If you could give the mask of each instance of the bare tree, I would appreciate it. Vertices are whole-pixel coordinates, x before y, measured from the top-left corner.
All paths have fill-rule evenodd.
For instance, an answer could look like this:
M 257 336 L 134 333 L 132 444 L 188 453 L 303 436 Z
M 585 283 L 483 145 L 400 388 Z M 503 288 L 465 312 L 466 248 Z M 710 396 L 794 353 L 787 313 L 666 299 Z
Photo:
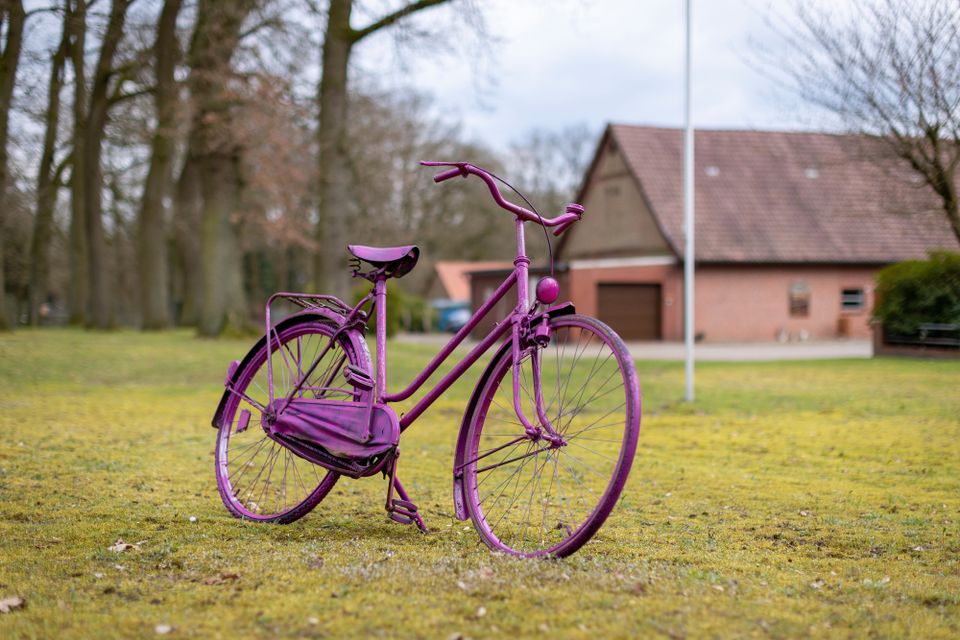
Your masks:
M 346 217 L 351 208 L 352 192 L 349 167 L 348 130 L 349 91 L 348 72 L 349 60 L 354 47 L 373 34 L 387 30 L 415 13 L 443 4 L 450 0 L 420 0 L 405 3 L 398 9 L 357 29 L 350 22 L 355 0 L 329 0 L 322 54 L 322 73 L 318 96 L 320 115 L 318 131 L 319 162 L 317 241 L 320 248 L 317 254 L 315 270 L 315 284 L 318 290 L 331 291 L 342 296 L 346 293 L 346 280 L 333 277 L 337 267 L 344 257 L 341 251 L 345 244 Z
M 103 183 L 102 158 L 103 142 L 109 109 L 112 99 L 112 90 L 119 87 L 117 71 L 114 67 L 114 57 L 124 33 L 124 23 L 131 0 L 112 0 L 107 28 L 100 44 L 100 53 L 95 69 L 90 93 L 82 161 L 85 166 L 84 177 L 86 184 L 84 188 L 85 220 L 88 255 L 88 278 L 89 286 L 88 325 L 100 329 L 109 328 L 113 322 L 113 305 L 110 293 L 111 289 L 106 267 L 107 255 L 103 224 L 102 197 Z
M 70 175 L 69 273 L 68 304 L 71 324 L 82 324 L 86 322 L 89 297 L 88 278 L 88 257 L 85 214 L 85 191 L 86 187 L 84 153 L 87 116 L 87 89 L 85 63 L 86 23 L 86 0 L 68 0 L 66 20 L 69 32 L 69 53 L 73 75 L 73 96 L 72 113 L 73 117 L 72 146 L 73 159 Z
M 432 173 L 417 164 L 419 160 L 427 158 L 465 158 L 499 173 L 501 164 L 490 150 L 464 143 L 458 126 L 431 114 L 428 100 L 423 96 L 405 93 L 351 94 L 349 133 L 349 166 L 352 184 L 364 184 L 351 199 L 355 213 L 347 225 L 351 240 L 365 244 L 416 243 L 422 249 L 420 267 L 397 285 L 412 293 L 427 296 L 435 274 L 433 267 L 436 260 L 472 260 L 509 259 L 513 257 L 514 228 L 510 219 L 493 205 L 485 186 L 481 182 L 459 181 L 454 185 L 439 187 L 430 180 Z
M 837 116 L 852 132 L 880 137 L 892 155 L 904 161 L 939 198 L 956 236 L 960 241 L 960 200 L 958 196 L 958 166 L 960 162 L 960 30 L 960 5 L 954 0 L 856 0 L 848 5 L 816 5 L 806 0 L 795 0 L 789 13 L 773 23 L 784 47 L 777 51 L 760 51 L 763 64 L 801 98 Z
M 56 165 L 56 147 L 60 120 L 61 92 L 63 87 L 69 37 L 69 29 L 65 20 L 62 29 L 62 37 L 58 47 L 51 57 L 51 67 L 48 85 L 47 105 L 44 115 L 44 135 L 37 179 L 36 207 L 30 249 L 28 300 L 29 323 L 36 325 L 39 321 L 39 307 L 46 299 L 49 283 L 49 252 L 51 239 L 54 229 L 54 214 L 62 172 L 68 165 L 68 157 Z
M 158 22 L 154 50 L 154 72 L 155 78 L 154 99 L 156 114 L 156 125 L 153 136 L 150 167 L 143 190 L 138 233 L 138 246 L 142 323 L 143 329 L 162 329 L 170 324 L 169 314 L 164 203 L 170 192 L 175 151 L 176 115 L 178 103 L 178 88 L 174 75 L 178 54 L 176 24 L 182 0 L 165 0 Z
M 0 24 L 6 28 L 0 54 L 0 230 L 3 226 L 3 217 L 7 208 L 7 191 L 9 187 L 8 145 L 9 123 L 15 80 L 21 52 L 25 12 L 21 1 L 8 1 L 3 3 L 0 13 Z M 6 298 L 3 244 L 0 240 L 0 330 L 9 329 L 8 316 L 6 309 Z
M 198 333 L 205 336 L 217 336 L 227 327 L 241 327 L 247 324 L 246 298 L 243 286 L 237 215 L 243 183 L 241 168 L 241 149 L 233 135 L 234 100 L 230 88 L 231 62 L 241 37 L 241 27 L 245 19 L 257 7 L 257 0 L 239 0 L 227 3 L 214 0 L 201 0 L 189 54 L 191 71 L 189 85 L 194 107 L 189 154 L 184 171 L 197 171 L 198 184 L 202 199 L 200 238 L 202 269 L 202 298 L 199 310 Z

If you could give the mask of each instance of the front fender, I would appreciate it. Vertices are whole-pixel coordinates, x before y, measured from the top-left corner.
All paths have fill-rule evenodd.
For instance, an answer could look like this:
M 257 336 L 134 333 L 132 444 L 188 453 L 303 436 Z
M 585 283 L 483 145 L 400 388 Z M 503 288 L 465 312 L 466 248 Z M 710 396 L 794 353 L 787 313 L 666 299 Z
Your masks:
M 291 315 L 275 325 L 274 330 L 281 331 L 291 325 L 310 319 L 336 325 L 342 324 L 344 317 L 330 310 L 321 308 L 302 311 Z M 224 385 L 227 389 L 236 382 L 244 369 L 260 350 L 264 348 L 266 341 L 266 335 L 263 335 L 247 353 L 241 361 L 235 361 L 230 364 Z M 212 420 L 212 427 L 219 429 L 225 407 L 230 395 L 230 391 L 224 390 Z M 366 353 L 366 344 L 362 337 L 358 340 L 363 345 L 359 353 Z
M 480 399 L 480 395 L 499 360 L 506 355 L 512 345 L 512 341 L 507 339 L 499 348 L 478 380 L 471 395 L 463 416 L 458 436 L 455 452 L 453 479 L 453 494 L 455 515 L 460 520 L 465 520 L 469 517 L 466 506 L 466 491 L 463 481 L 463 472 L 458 470 L 464 462 L 469 426 Z M 546 316 L 550 318 L 573 314 L 576 312 L 573 303 L 567 302 L 549 308 L 531 318 L 530 325 L 532 326 Z

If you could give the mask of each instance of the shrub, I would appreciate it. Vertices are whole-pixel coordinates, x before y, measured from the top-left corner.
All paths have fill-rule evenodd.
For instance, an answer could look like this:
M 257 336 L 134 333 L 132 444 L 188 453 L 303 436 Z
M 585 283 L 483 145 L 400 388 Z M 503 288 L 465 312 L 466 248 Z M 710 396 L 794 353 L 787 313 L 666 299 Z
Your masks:
M 882 269 L 877 275 L 876 302 L 873 316 L 882 322 L 886 331 L 896 335 L 913 335 L 919 332 L 920 325 L 926 323 L 949 323 L 960 324 L 960 254 L 944 251 L 930 252 L 929 260 L 915 260 L 898 263 Z
M 401 329 L 408 331 L 422 332 L 428 329 L 429 313 L 427 305 L 423 299 L 408 293 L 392 281 L 388 281 L 388 292 L 386 322 L 387 336 L 392 337 Z M 367 284 L 358 285 L 353 291 L 352 303 L 356 304 L 370 291 L 371 285 Z M 375 326 L 375 320 L 372 316 L 369 321 L 370 332 L 372 336 Z

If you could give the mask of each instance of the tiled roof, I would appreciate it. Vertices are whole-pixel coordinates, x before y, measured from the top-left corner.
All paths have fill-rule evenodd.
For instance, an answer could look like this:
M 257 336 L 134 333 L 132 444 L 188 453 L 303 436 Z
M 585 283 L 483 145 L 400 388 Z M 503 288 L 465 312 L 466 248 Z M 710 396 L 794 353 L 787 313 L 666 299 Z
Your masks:
M 436 272 L 449 299 L 457 301 L 470 300 L 470 272 L 513 267 L 511 262 L 497 261 L 439 261 L 434 264 Z
M 925 256 L 927 250 L 941 248 L 960 250 L 936 196 L 899 162 L 869 159 L 871 144 L 876 158 L 878 141 L 856 136 L 795 132 L 700 130 L 695 132 L 695 234 L 697 260 L 709 262 L 844 263 L 883 263 Z M 683 255 L 682 129 L 612 125 L 608 131 L 633 172 L 665 236 L 679 256 Z

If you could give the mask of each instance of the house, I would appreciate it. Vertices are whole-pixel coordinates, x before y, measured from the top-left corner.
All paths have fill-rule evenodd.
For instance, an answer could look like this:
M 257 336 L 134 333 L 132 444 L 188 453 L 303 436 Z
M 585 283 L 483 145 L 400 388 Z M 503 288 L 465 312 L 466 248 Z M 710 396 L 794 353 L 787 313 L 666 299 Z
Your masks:
M 960 250 L 960 246 L 936 198 L 909 168 L 880 154 L 882 141 L 856 136 L 817 133 L 728 130 L 695 131 L 696 336 L 707 341 L 750 341 L 868 337 L 874 275 L 883 266 L 900 260 L 924 257 L 930 249 Z M 562 237 L 556 254 L 564 267 L 561 298 L 571 298 L 579 312 L 601 318 L 628 340 L 681 340 L 683 336 L 683 133 L 681 129 L 612 125 L 604 132 L 577 199 L 586 209 L 583 219 Z M 474 306 L 482 301 L 483 283 L 496 275 L 486 272 L 473 284 Z
M 429 299 L 442 299 L 454 302 L 465 302 L 470 301 L 470 273 L 476 271 L 507 269 L 511 266 L 511 262 L 503 261 L 437 261 L 434 265 L 436 276 L 428 294 Z

